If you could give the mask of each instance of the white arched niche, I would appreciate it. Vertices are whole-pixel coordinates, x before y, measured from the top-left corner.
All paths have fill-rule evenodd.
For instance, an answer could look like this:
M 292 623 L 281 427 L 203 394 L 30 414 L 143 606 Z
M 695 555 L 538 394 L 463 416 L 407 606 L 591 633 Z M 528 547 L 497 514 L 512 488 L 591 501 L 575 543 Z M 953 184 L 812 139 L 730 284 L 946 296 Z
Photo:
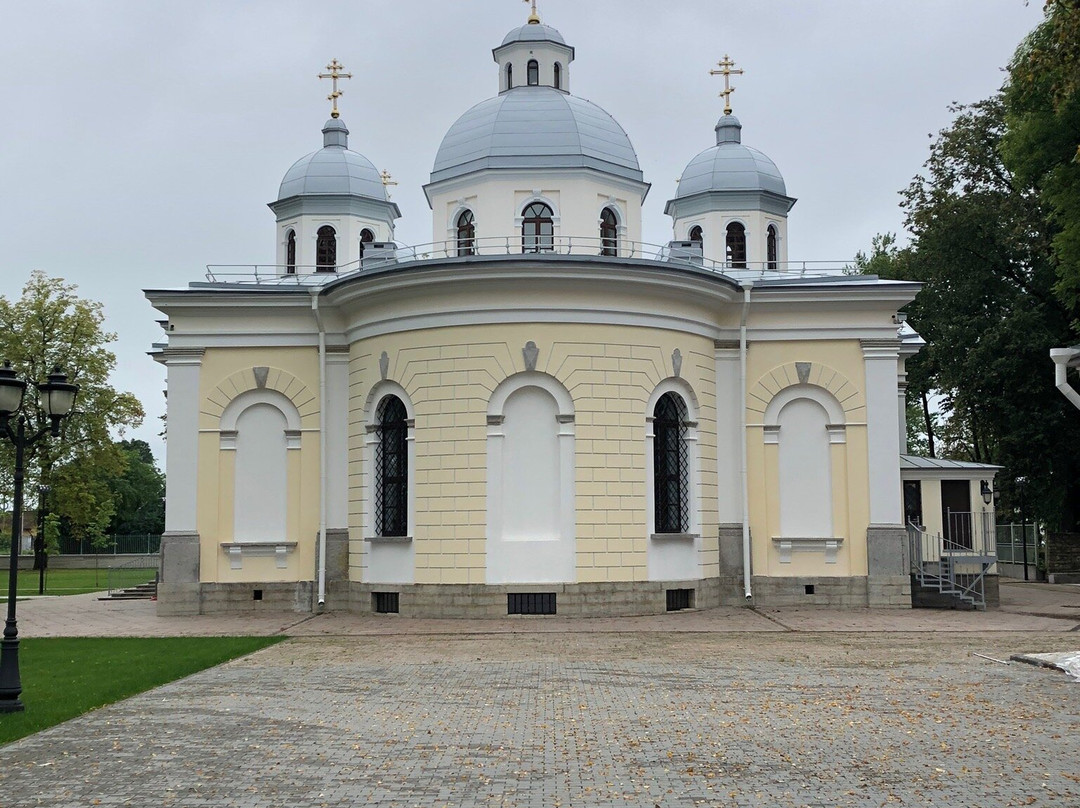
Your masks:
M 416 484 L 415 411 L 410 396 L 399 383 L 384 380 L 375 385 L 368 396 L 364 409 L 365 441 L 363 459 L 362 489 L 364 550 L 361 563 L 363 580 L 370 583 L 407 584 L 415 582 L 415 553 L 413 539 L 416 521 Z M 408 469 L 407 514 L 408 531 L 406 537 L 385 537 L 376 535 L 376 498 L 375 493 L 376 451 L 379 440 L 378 421 L 379 404 L 388 396 L 395 396 L 404 404 L 407 418 L 407 465 Z
M 220 449 L 235 451 L 233 486 L 233 543 L 269 543 L 280 544 L 286 541 L 289 499 L 287 461 L 288 450 L 299 449 L 300 419 L 295 406 L 287 397 L 277 391 L 262 389 L 243 393 L 228 404 L 221 417 Z
M 574 456 L 574 408 L 571 396 L 559 382 L 549 375 L 529 370 L 509 377 L 494 390 L 488 408 L 487 564 L 486 579 L 489 584 L 571 582 L 576 578 L 575 545 Z
M 661 381 L 653 391 L 646 405 L 646 430 L 645 435 L 646 457 L 646 504 L 647 532 L 649 536 L 647 561 L 649 580 L 667 581 L 696 579 L 701 577 L 701 529 L 700 456 L 698 434 L 698 419 L 699 407 L 696 396 L 690 385 L 681 378 L 673 377 Z M 656 533 L 655 449 L 654 413 L 658 402 L 666 393 L 674 393 L 680 398 L 686 409 L 684 440 L 686 444 L 689 477 L 687 503 L 689 528 L 687 533 Z
M 843 408 L 830 393 L 815 385 L 795 385 L 780 392 L 767 407 L 765 415 L 765 443 L 778 444 L 779 520 L 779 536 L 774 537 L 782 563 L 790 562 L 792 551 L 823 551 L 826 563 L 835 563 L 840 540 L 836 536 L 833 522 L 834 486 L 830 444 L 846 442 Z

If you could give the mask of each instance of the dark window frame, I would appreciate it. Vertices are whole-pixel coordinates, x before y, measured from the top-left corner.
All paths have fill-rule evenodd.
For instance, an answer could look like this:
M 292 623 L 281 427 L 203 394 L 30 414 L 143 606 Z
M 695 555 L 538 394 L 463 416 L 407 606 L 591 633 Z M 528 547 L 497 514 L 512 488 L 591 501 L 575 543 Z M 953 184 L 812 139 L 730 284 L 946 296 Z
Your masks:
M 456 219 L 456 255 L 460 257 L 476 255 L 476 248 L 475 217 L 471 210 L 465 209 Z
M 740 222 L 730 222 L 726 229 L 726 262 L 730 268 L 743 269 L 747 268 L 747 242 L 745 225 Z
M 778 270 L 778 232 L 775 225 L 770 224 L 767 229 L 767 270 Z
M 653 410 L 654 526 L 655 532 L 659 534 L 680 534 L 689 532 L 690 522 L 690 466 L 687 436 L 686 404 L 680 396 L 672 391 L 661 396 Z
M 409 478 L 408 455 L 408 416 L 403 402 L 397 396 L 389 395 L 380 400 L 377 410 L 377 431 L 378 437 L 375 454 L 375 495 L 376 535 L 382 537 L 404 537 L 408 535 L 408 510 Z
M 506 87 L 508 90 L 513 88 L 513 76 L 512 63 L 508 63 L 506 66 Z
M 539 62 L 535 59 L 530 59 L 527 64 L 527 86 L 539 86 Z
M 375 239 L 375 235 L 373 231 L 368 228 L 365 228 L 361 231 L 359 243 L 359 256 L 362 260 L 365 252 L 365 245 L 368 244 L 373 243 Z
M 701 226 L 694 225 L 689 232 L 688 237 L 689 241 L 699 244 L 703 246 L 703 230 Z
M 555 62 L 553 68 L 553 76 L 554 78 L 553 85 L 555 89 L 561 89 L 561 83 L 562 67 L 559 62 Z
M 522 253 L 531 253 L 550 252 L 554 250 L 554 230 L 553 211 L 546 203 L 535 201 L 525 207 L 522 214 Z
M 600 222 L 600 232 L 601 246 L 600 255 L 614 257 L 618 256 L 618 218 L 611 207 L 606 207 L 601 211 Z
M 286 274 L 296 274 L 296 237 L 295 230 L 290 228 L 287 233 L 286 256 Z
M 321 272 L 336 272 L 337 260 L 337 242 L 336 231 L 331 225 L 322 225 L 317 232 L 316 255 L 316 271 Z

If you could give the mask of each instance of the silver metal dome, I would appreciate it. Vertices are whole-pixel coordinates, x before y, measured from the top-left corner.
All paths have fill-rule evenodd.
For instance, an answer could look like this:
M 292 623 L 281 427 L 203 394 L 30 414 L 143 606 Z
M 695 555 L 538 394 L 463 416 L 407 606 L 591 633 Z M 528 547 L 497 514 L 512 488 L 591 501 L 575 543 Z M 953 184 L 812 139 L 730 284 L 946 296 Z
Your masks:
M 786 197 L 786 187 L 782 176 L 773 161 L 760 151 L 741 144 L 741 123 L 734 115 L 724 115 L 716 126 L 717 145 L 700 153 L 686 167 L 679 182 L 676 199 L 710 191 L 766 191 Z
M 625 131 L 609 114 L 595 104 L 548 87 L 524 86 L 507 91 L 470 109 L 455 122 L 444 138 L 437 154 L 431 176 L 431 183 L 452 178 L 487 168 L 563 168 L 588 167 L 638 181 L 644 180 L 636 153 Z
M 554 28 L 540 23 L 529 23 L 511 31 L 507 34 L 502 43 L 503 46 L 517 42 L 525 42 L 548 41 L 564 45 L 566 44 L 564 39 L 560 32 Z
M 323 148 L 300 159 L 289 169 L 282 181 L 279 189 L 278 200 L 301 195 L 344 195 L 364 197 L 387 202 L 386 189 L 375 166 L 362 155 L 347 148 L 347 138 L 349 131 L 342 120 L 331 118 L 323 128 L 324 140 Z

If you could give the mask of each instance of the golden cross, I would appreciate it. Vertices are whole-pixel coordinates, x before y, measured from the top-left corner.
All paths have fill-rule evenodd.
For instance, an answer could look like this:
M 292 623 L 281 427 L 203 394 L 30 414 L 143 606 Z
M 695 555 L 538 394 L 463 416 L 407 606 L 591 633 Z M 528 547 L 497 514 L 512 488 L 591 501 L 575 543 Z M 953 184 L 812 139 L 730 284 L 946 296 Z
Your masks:
M 384 186 L 397 186 L 398 182 L 392 180 L 392 177 L 388 170 L 385 169 L 381 172 L 380 177 Z
M 726 53 L 723 59 L 717 64 L 722 70 L 710 70 L 710 75 L 724 75 L 725 89 L 719 95 L 725 99 L 724 115 L 730 115 L 732 111 L 730 104 L 730 95 L 736 90 L 730 86 L 730 75 L 741 75 L 745 72 L 742 69 L 736 70 L 731 69 L 735 64 Z
M 326 79 L 328 78 L 332 80 L 332 90 L 331 94 L 327 96 L 327 100 L 332 100 L 332 106 L 331 117 L 335 119 L 339 117 L 339 112 L 337 106 L 337 100 L 343 93 L 338 87 L 338 79 L 352 79 L 352 73 L 341 73 L 342 65 L 334 58 L 325 68 L 331 72 L 317 75 L 319 79 Z
M 528 19 L 528 24 L 539 24 L 541 21 L 537 9 L 537 0 L 522 0 L 522 2 L 531 3 L 531 13 Z

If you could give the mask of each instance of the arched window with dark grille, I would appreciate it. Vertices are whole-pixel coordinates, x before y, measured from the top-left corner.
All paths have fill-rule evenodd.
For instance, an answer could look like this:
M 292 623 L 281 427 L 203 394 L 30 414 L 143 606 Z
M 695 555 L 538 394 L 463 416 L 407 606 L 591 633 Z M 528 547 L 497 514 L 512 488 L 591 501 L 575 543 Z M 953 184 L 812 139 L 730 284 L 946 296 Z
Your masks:
M 523 210 L 522 237 L 522 248 L 524 253 L 544 252 L 553 250 L 553 213 L 551 208 L 544 203 L 534 202 Z
M 291 229 L 287 232 L 286 249 L 286 272 L 289 274 L 295 274 L 296 270 L 296 238 L 295 231 Z
M 539 66 L 538 61 L 534 59 L 535 60 L 529 60 L 527 67 L 527 84 L 530 86 L 539 86 Z
M 404 404 L 398 397 L 391 395 L 382 399 L 377 410 L 377 424 L 378 438 L 375 454 L 375 495 L 376 529 L 378 536 L 408 536 L 408 431 L 407 414 Z
M 728 265 L 732 268 L 740 268 L 745 269 L 747 265 L 746 240 L 745 226 L 737 222 L 732 222 L 727 226 L 726 235 L 726 258 Z
M 687 422 L 687 410 L 684 401 L 675 393 L 669 392 L 661 396 L 653 411 L 653 444 L 655 533 L 689 533 L 689 500 L 690 476 L 688 444 L 686 438 Z
M 513 89 L 513 75 L 512 64 L 507 63 L 506 68 L 506 89 Z
M 694 226 L 689 233 L 689 239 L 690 241 L 699 245 L 703 245 L 703 229 L 699 226 Z
M 359 254 L 361 259 L 363 258 L 367 244 L 374 242 L 375 238 L 375 233 L 371 230 L 366 228 L 361 231 L 359 246 Z
M 456 252 L 458 256 L 470 256 L 476 254 L 475 245 L 475 222 L 473 213 L 469 210 L 465 210 L 458 216 L 456 224 Z
M 605 207 L 601 213 L 600 222 L 601 251 L 600 254 L 604 256 L 618 256 L 618 223 L 616 215 L 612 209 Z
M 778 235 L 776 225 L 769 225 L 767 232 L 767 269 L 774 270 L 778 269 Z
M 562 69 L 560 63 L 556 62 L 553 67 L 554 75 L 553 81 L 553 85 L 555 89 L 561 89 L 561 75 Z
M 337 250 L 336 233 L 333 227 L 325 225 L 318 229 L 317 233 L 316 256 L 316 270 L 322 272 L 335 272 L 337 261 Z

